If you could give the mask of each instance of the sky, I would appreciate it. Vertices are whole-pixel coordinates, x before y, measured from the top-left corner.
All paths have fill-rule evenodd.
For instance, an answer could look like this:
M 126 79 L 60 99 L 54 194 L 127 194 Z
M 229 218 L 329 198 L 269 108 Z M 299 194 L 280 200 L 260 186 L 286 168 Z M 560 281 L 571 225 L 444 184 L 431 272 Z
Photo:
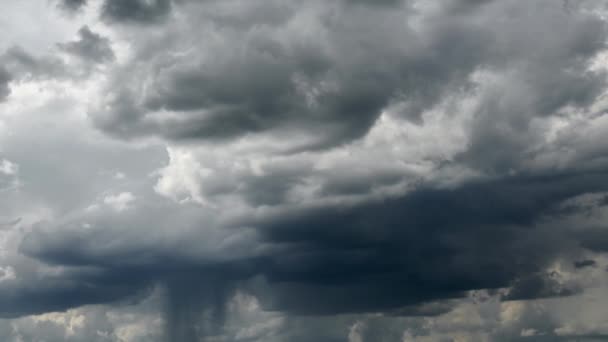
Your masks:
M 608 31 L 608 3 L 603 0 L 24 0 L 0 2 L 0 342 L 379 342 L 608 341 Z

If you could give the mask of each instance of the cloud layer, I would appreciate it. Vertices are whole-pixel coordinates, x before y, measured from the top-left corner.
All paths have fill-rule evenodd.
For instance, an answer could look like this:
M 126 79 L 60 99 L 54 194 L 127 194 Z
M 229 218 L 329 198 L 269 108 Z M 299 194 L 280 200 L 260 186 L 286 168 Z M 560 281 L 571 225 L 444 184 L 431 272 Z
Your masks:
M 129 0 L 54 1 L 54 20 L 71 26 L 44 50 L 33 50 L 15 37 L 0 55 L 0 317 L 7 320 L 0 333 L 8 341 L 33 341 L 43 335 L 58 341 L 437 341 L 461 339 L 485 341 L 601 339 L 608 335 L 601 309 L 591 309 L 577 320 L 568 317 L 573 307 L 606 288 L 608 191 L 606 92 L 608 9 L 602 1 L 558 2 L 505 0 L 385 1 Z M 11 23 L 17 38 L 23 29 Z M 142 324 L 156 327 L 147 334 Z

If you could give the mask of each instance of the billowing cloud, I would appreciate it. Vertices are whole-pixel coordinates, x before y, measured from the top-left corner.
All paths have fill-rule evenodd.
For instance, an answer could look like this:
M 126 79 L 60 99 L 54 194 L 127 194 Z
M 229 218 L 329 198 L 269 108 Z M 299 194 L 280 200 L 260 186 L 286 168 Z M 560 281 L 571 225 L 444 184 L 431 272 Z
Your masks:
M 365 135 L 381 113 L 392 107 L 398 107 L 399 115 L 415 121 L 449 95 L 466 96 L 475 90 L 474 74 L 485 73 L 495 81 L 480 104 L 473 144 L 471 150 L 478 159 L 486 152 L 476 152 L 477 146 L 489 146 L 480 140 L 483 135 L 500 136 L 491 131 L 493 119 L 502 118 L 505 127 L 525 134 L 530 119 L 550 115 L 568 106 L 584 107 L 592 103 L 602 89 L 603 75 L 586 71 L 589 61 L 604 47 L 605 23 L 596 16 L 578 12 L 568 12 L 553 2 L 524 6 L 514 2 L 493 2 L 464 5 L 454 0 L 450 6 L 430 8 L 397 2 L 391 7 L 344 3 L 311 2 L 305 6 L 282 2 L 267 4 L 211 1 L 202 6 L 187 3 L 175 10 L 182 20 L 179 25 L 166 24 L 162 39 L 169 43 L 159 46 L 142 36 L 143 46 L 135 51 L 137 64 L 128 67 L 139 76 L 128 81 L 120 76 L 109 86 L 107 98 L 93 117 L 101 128 L 117 135 L 159 135 L 173 139 L 223 139 L 261 133 L 278 134 L 305 132 L 309 140 L 293 148 L 318 148 L 347 142 Z M 557 38 L 539 40 L 528 31 Z M 198 43 L 193 43 L 189 32 L 196 32 Z M 515 142 L 501 148 L 520 149 Z M 517 143 L 534 143 L 521 136 Z
M 587 0 L 578 2 L 497 0 L 389 1 L 128 0 L 59 1 L 68 10 L 88 9 L 76 17 L 57 12 L 57 22 L 69 21 L 73 29 L 43 52 L 13 44 L 0 57 L 0 315 L 0 340 L 27 341 L 45 335 L 49 341 L 353 341 L 438 341 L 451 339 L 487 341 L 597 339 L 607 336 L 604 301 L 596 295 L 608 287 L 608 247 L 607 76 L 608 9 L 602 1 Z M 572 315 L 577 305 L 589 307 L 583 315 Z

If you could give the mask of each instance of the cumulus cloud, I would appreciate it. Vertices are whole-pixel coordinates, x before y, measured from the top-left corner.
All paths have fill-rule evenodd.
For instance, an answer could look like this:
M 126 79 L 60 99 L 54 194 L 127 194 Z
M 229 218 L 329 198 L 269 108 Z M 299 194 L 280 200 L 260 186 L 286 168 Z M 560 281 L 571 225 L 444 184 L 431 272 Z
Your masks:
M 99 11 L 91 17 L 65 18 L 76 28 L 48 54 L 11 46 L 0 57 L 0 107 L 0 146 L 8 158 L 0 163 L 0 182 L 18 178 L 23 187 L 0 200 L 0 217 L 22 217 L 0 232 L 0 266 L 4 273 L 0 277 L 0 315 L 12 322 L 0 332 L 16 340 L 42 334 L 69 341 L 62 325 L 73 326 L 73 340 L 246 341 L 435 341 L 445 339 L 508 341 L 523 339 L 549 340 L 605 336 L 599 309 L 580 320 L 571 317 L 572 304 L 607 286 L 608 211 L 607 116 L 607 9 L 601 1 L 560 2 L 503 0 L 387 1 L 103 0 L 60 2 L 73 11 L 86 5 Z M 136 323 L 126 328 L 88 313 L 92 305 L 112 313 L 117 307 L 145 305 L 154 300 L 156 335 L 140 334 Z M 34 105 L 29 99 L 48 82 L 58 84 Z M 147 317 L 142 310 L 130 317 Z
M 411 120 L 420 120 L 422 113 L 434 107 L 446 96 L 458 93 L 465 97 L 476 89 L 473 77 L 477 71 L 496 76 L 479 105 L 474 139 L 482 139 L 482 135 L 501 137 L 493 129 L 496 117 L 504 121 L 503 127 L 534 137 L 536 133 L 527 128 L 532 117 L 551 115 L 568 106 L 584 107 L 592 103 L 602 89 L 603 75 L 586 71 L 589 61 L 604 47 L 605 23 L 596 16 L 578 12 L 566 12 L 557 4 L 550 2 L 523 7 L 516 2 L 464 3 L 458 0 L 437 9 L 416 8 L 397 1 L 391 6 L 371 6 L 359 2 L 311 3 L 304 6 L 284 2 L 267 4 L 211 1 L 202 6 L 187 4 L 175 9 L 182 21 L 177 26 L 167 22 L 163 38 L 170 43 L 157 46 L 151 41 L 143 45 L 136 61 L 149 60 L 131 69 L 140 76 L 128 81 L 119 76 L 109 87 L 109 94 L 94 118 L 100 127 L 117 135 L 159 135 L 172 139 L 223 139 L 261 133 L 307 132 L 310 140 L 292 148 L 306 149 L 337 145 L 364 136 L 382 113 L 392 106 L 400 105 L 398 114 Z M 471 154 L 480 159 L 486 154 L 475 146 L 489 146 L 483 142 L 472 141 Z M 204 37 L 193 45 L 189 30 L 195 30 Z M 510 142 L 502 156 L 507 159 L 509 149 L 523 149 Z M 533 34 L 557 38 L 537 40 Z M 517 142 L 521 144 L 533 144 L 522 137 Z

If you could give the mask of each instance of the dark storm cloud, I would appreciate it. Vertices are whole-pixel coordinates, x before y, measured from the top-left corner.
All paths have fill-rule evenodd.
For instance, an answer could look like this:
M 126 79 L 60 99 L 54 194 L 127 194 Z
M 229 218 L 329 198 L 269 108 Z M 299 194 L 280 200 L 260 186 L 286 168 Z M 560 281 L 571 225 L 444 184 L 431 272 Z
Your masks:
M 166 341 L 199 341 L 203 338 L 219 333 L 225 318 L 225 306 L 227 300 L 234 290 L 234 284 L 210 274 L 201 277 L 193 276 L 177 277 L 170 280 L 167 287 L 168 295 L 166 306 Z
M 349 176 L 338 174 L 329 176 L 323 181 L 322 192 L 326 194 L 341 194 L 339 195 L 365 194 L 371 192 L 375 187 L 396 184 L 404 178 L 403 174 L 399 172 L 391 172 L 381 173 L 378 172 L 371 174 L 347 175 Z
M 214 58 L 203 64 L 190 63 L 167 65 L 157 70 L 160 77 L 154 80 L 154 88 L 138 104 L 137 93 L 123 96 L 126 89 L 117 91 L 118 96 L 109 103 L 114 113 L 100 113 L 94 118 L 103 129 L 120 135 L 157 133 L 175 139 L 213 139 L 234 137 L 250 132 L 263 132 L 278 128 L 319 132 L 310 148 L 318 148 L 354 139 L 363 136 L 385 107 L 402 95 L 410 99 L 414 108 L 410 116 L 418 117 L 421 109 L 433 105 L 446 88 L 463 86 L 465 79 L 476 63 L 470 49 L 463 49 L 455 53 L 469 53 L 470 60 L 466 56 L 450 62 L 455 70 L 443 67 L 444 63 L 428 55 L 441 54 L 441 49 L 452 49 L 442 41 L 441 32 L 431 44 L 436 51 L 416 51 L 423 42 L 402 22 L 410 14 L 405 10 L 392 13 L 390 9 L 369 10 L 365 7 L 341 8 L 335 17 L 322 22 L 319 34 L 327 33 L 327 40 L 314 38 L 309 41 L 294 37 L 293 42 L 282 42 L 277 39 L 283 25 L 269 28 L 268 34 L 260 35 L 255 32 L 255 26 L 240 28 L 235 31 L 227 27 L 227 39 L 237 39 L 241 44 L 225 44 L 219 47 Z M 181 112 L 191 120 L 168 120 L 159 125 L 146 123 L 146 112 L 159 110 Z M 415 50 L 408 54 L 406 45 Z M 225 20 L 216 24 L 226 24 Z
M 110 133 L 127 138 L 136 135 L 159 135 L 172 139 L 225 139 L 251 133 L 271 132 L 275 130 L 302 131 L 314 137 L 307 148 L 321 148 L 352 140 L 365 135 L 382 111 L 395 104 L 401 104 L 401 115 L 415 121 L 448 96 L 467 96 L 477 91 L 471 76 L 481 71 L 505 75 L 494 92 L 489 92 L 480 106 L 470 154 L 466 159 L 484 168 L 501 168 L 534 137 L 528 126 L 533 117 L 553 115 L 565 106 L 586 107 L 597 97 L 604 84 L 604 75 L 586 71 L 590 59 L 605 47 L 606 24 L 597 17 L 581 10 L 567 12 L 556 1 L 542 1 L 524 5 L 515 1 L 450 1 L 441 9 L 419 18 L 411 6 L 398 6 L 397 2 L 360 6 L 311 3 L 317 21 L 312 22 L 316 38 L 301 36 L 289 28 L 298 17 L 297 4 L 264 5 L 265 11 L 282 7 L 284 21 L 268 22 L 259 15 L 256 25 L 234 27 L 231 23 L 245 18 L 263 5 L 254 2 L 233 13 L 223 10 L 221 20 L 215 15 L 217 3 L 212 1 L 206 4 L 208 10 L 184 15 L 199 32 L 221 32 L 225 40 L 222 44 L 205 46 L 205 38 L 197 45 L 179 47 L 189 39 L 184 36 L 167 36 L 168 43 L 155 45 L 154 51 L 145 50 L 145 56 L 153 73 L 144 93 L 138 82 L 126 82 L 119 76 L 109 89 L 114 95 L 109 97 L 106 109 L 92 114 L 98 126 Z M 490 146 L 514 151 L 494 160 L 482 149 Z M 495 131 L 495 120 L 521 134 L 506 136 Z M 166 58 L 165 52 L 185 49 L 201 51 L 186 56 Z M 179 115 L 152 120 L 148 116 L 157 111 L 175 112 Z M 407 20 L 422 20 L 415 29 Z M 192 5 L 184 5 L 183 11 L 191 11 Z M 200 55 L 212 56 L 201 60 Z M 495 136 L 495 141 L 485 142 Z
M 455 303 L 447 301 L 442 302 L 433 302 L 426 304 L 422 305 L 408 306 L 403 307 L 389 313 L 390 315 L 398 317 L 400 316 L 405 317 L 433 317 L 448 313 L 454 309 Z
M 157 249 L 150 247 L 158 245 L 143 241 L 145 248 L 138 247 L 125 236 L 121 244 L 112 243 L 115 234 L 110 231 L 96 233 L 74 230 L 41 234 L 29 234 L 21 248 L 26 254 L 52 264 L 101 268 L 113 284 L 166 281 L 176 286 L 187 286 L 193 297 L 205 295 L 200 290 L 217 282 L 222 289 L 242 283 L 247 290 L 259 296 L 266 308 L 296 314 L 327 315 L 341 313 L 391 312 L 401 315 L 417 315 L 445 310 L 414 309 L 416 305 L 439 300 L 463 297 L 468 290 L 493 289 L 513 286 L 512 293 L 504 299 L 527 299 L 569 295 L 574 291 L 542 273 L 550 263 L 577 248 L 568 227 L 542 224 L 558 207 L 561 202 L 573 196 L 595 190 L 605 190 L 605 174 L 584 176 L 576 175 L 522 177 L 463 185 L 456 189 L 421 189 L 403 197 L 349 207 L 338 206 L 307 210 L 256 223 L 250 220 L 248 225 L 256 225 L 264 240 L 275 247 L 257 256 L 223 262 L 176 258 L 170 246 Z M 175 277 L 181 274 L 200 274 L 200 278 Z M 206 306 L 198 309 L 192 312 L 201 314 Z M 70 279 L 76 284 L 82 280 Z
M 542 277 L 538 274 L 564 250 L 577 250 L 568 229 L 535 227 L 545 215 L 552 216 L 556 207 L 561 201 L 578 194 L 597 190 L 606 175 L 580 177 L 576 175 L 516 178 L 471 184 L 452 190 L 421 189 L 402 198 L 348 208 L 325 208 L 288 216 L 271 223 L 263 230 L 270 241 L 286 244 L 285 254 L 278 256 L 266 275 L 273 287 L 273 305 L 294 312 L 313 314 L 332 314 L 342 312 L 383 311 L 434 299 L 458 297 L 468 290 L 515 286 L 515 293 L 530 298 L 572 294 L 566 290 L 555 290 L 559 284 L 549 278 Z
M 590 160 L 603 155 L 603 138 L 560 135 L 543 146 L 547 134 L 533 123 L 548 118 L 568 118 L 566 110 L 587 114 L 605 90 L 605 73 L 589 69 L 592 59 L 606 48 L 606 22 L 576 6 L 566 11 L 560 2 L 453 0 L 426 8 L 399 1 L 286 2 L 105 0 L 101 5 L 102 17 L 112 28 L 117 22 L 149 25 L 117 25 L 130 34 L 134 60 L 116 67 L 98 108 L 89 113 L 95 124 L 109 134 L 128 139 L 145 135 L 180 141 L 214 140 L 219 150 L 225 141 L 265 133 L 283 138 L 287 151 L 324 150 L 365 136 L 384 110 L 422 127 L 426 123 L 423 114 L 450 98 L 478 97 L 467 133 L 469 142 L 454 160 L 443 160 L 431 172 L 439 172 L 454 166 L 480 172 L 478 178 L 440 187 L 431 177 L 412 180 L 406 194 L 375 196 L 374 190 L 410 179 L 404 173 L 361 167 L 340 171 L 296 164 L 255 174 L 222 174 L 218 182 L 192 185 L 225 212 L 239 217 L 218 223 L 204 208 L 181 202 L 165 212 L 154 205 L 125 213 L 78 213 L 74 223 L 33 227 L 22 240 L 20 253 L 50 266 L 63 266 L 60 273 L 21 284 L 16 281 L 0 284 L 0 316 L 11 317 L 131 298 L 161 283 L 166 291 L 166 341 L 194 342 L 213 332 L 223 322 L 226 301 L 237 289 L 254 294 L 265 308 L 293 316 L 380 313 L 395 316 L 432 316 L 449 312 L 453 299 L 463 299 L 470 290 L 509 289 L 503 300 L 525 300 L 578 294 L 577 284 L 565 282 L 549 269 L 558 260 L 571 265 L 589 251 L 608 252 L 608 230 L 580 219 L 574 228 L 567 220 L 589 209 L 562 205 L 570 199 L 608 191 L 608 166 Z M 13 74 L 26 79 L 60 74 L 66 70 L 51 60 L 39 58 L 15 47 L 4 55 L 7 73 L 0 72 L 0 99 Z M 107 40 L 84 27 L 79 32 L 79 40 L 59 45 L 63 50 L 95 63 L 114 59 Z M 524 166 L 544 151 L 574 150 L 573 163 L 530 170 Z M 290 190 L 305 183 L 306 174 L 319 180 L 311 202 L 300 205 L 289 202 Z M 238 197 L 253 210 L 241 214 L 242 208 L 214 200 L 226 194 Z M 359 202 L 325 201 L 333 195 L 363 196 Z M 291 135 L 310 139 L 289 146 Z M 372 326 L 367 336 L 381 335 Z M 605 200 L 593 209 L 605 208 Z M 191 172 L 202 177 L 202 169 Z
M 594 260 L 587 259 L 585 260 L 576 261 L 574 264 L 575 268 L 580 269 L 591 267 L 595 267 L 597 266 L 597 262 Z
M 105 0 L 102 6 L 102 18 L 111 22 L 150 24 L 155 23 L 167 17 L 171 10 L 171 0 Z
M 87 267 L 70 269 L 66 274 L 58 276 L 49 275 L 45 276 L 35 276 L 24 281 L 17 279 L 5 281 L 0 284 L 0 304 L 2 308 L 0 318 L 12 318 L 35 314 L 40 314 L 58 311 L 63 311 L 84 305 L 114 303 L 122 300 L 135 299 L 149 289 L 150 283 L 149 278 L 130 278 L 119 272 L 109 273 Z M 145 272 L 140 274 L 145 276 Z
M 515 282 L 507 295 L 502 298 L 505 300 L 529 300 L 533 299 L 557 297 L 571 296 L 581 291 L 579 289 L 566 287 L 561 284 L 550 274 L 534 274 L 519 279 Z
M 404 196 L 351 206 L 335 205 L 288 212 L 278 216 L 263 219 L 247 218 L 243 224 L 255 227 L 261 235 L 254 245 L 267 246 L 254 253 L 238 248 L 197 257 L 196 253 L 210 237 L 201 230 L 170 237 L 164 231 L 180 231 L 183 224 L 207 226 L 206 221 L 180 222 L 186 215 L 167 217 L 161 212 L 144 211 L 132 215 L 137 221 L 120 224 L 120 217 L 83 217 L 94 226 L 84 230 L 78 220 L 71 228 L 62 226 L 34 230 L 25 237 L 20 249 L 25 255 L 66 270 L 56 276 L 31 279 L 27 285 L 0 286 L 2 315 L 9 317 L 60 310 L 96 303 L 109 303 L 141 297 L 157 284 L 164 284 L 166 291 L 165 316 L 167 341 L 191 342 L 217 333 L 224 319 L 225 301 L 237 289 L 255 294 L 266 309 L 284 311 L 289 317 L 303 315 L 323 315 L 382 312 L 390 316 L 435 316 L 451 310 L 449 299 L 462 298 L 468 290 L 513 287 L 507 299 L 527 299 L 569 295 L 571 287 L 544 275 L 547 264 L 576 252 L 585 227 L 567 227 L 551 217 L 575 213 L 571 207 L 563 214 L 561 203 L 571 197 L 589 192 L 606 190 L 606 174 L 573 173 L 560 175 L 551 174 L 472 182 L 450 189 L 422 187 Z M 221 231 L 240 231 L 238 223 Z M 302 342 L 315 335 L 311 333 L 302 334 Z
M 583 247 L 595 252 L 608 252 L 608 237 L 605 236 L 605 231 L 606 227 L 600 227 L 595 229 L 589 230 L 585 232 L 580 233 L 580 240 Z
M 79 40 L 58 44 L 58 46 L 61 50 L 79 57 L 86 61 L 89 61 L 93 63 L 101 63 L 113 61 L 115 57 L 114 53 L 111 47 L 109 39 L 98 34 L 90 30 L 89 26 L 83 26 L 78 32 Z

